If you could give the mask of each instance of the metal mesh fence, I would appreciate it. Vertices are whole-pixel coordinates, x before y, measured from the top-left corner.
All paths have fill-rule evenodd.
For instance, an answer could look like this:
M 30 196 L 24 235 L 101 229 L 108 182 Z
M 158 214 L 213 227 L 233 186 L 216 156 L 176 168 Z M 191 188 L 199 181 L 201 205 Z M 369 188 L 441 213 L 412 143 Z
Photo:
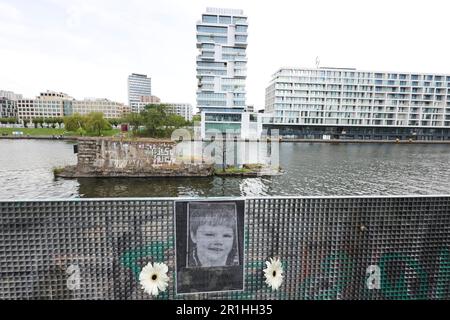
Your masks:
M 185 295 L 175 295 L 175 262 L 174 201 L 179 199 L 98 199 L 59 201 L 0 202 L 0 299 L 153 299 L 140 288 L 138 276 L 143 266 L 149 262 L 165 262 L 169 267 L 169 286 L 167 291 L 159 295 L 157 299 L 426 299 L 450 299 L 450 197 L 444 196 L 420 197 L 349 197 L 245 199 L 245 246 L 244 291 Z M 273 291 L 265 284 L 262 270 L 269 257 L 280 257 L 283 264 L 285 278 L 279 290 Z M 382 281 L 380 289 L 368 289 L 366 282 L 368 275 L 366 271 L 369 265 L 378 265 Z M 74 289 L 68 285 L 78 271 L 81 285 Z

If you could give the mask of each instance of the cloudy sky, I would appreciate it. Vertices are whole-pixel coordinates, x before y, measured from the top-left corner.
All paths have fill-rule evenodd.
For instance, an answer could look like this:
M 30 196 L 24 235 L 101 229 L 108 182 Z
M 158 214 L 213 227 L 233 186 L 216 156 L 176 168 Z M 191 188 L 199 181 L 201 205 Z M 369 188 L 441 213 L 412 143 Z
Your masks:
M 195 25 L 206 7 L 242 8 L 249 17 L 248 76 L 247 84 L 248 102 L 260 110 L 264 105 L 264 91 L 273 73 L 282 66 L 314 67 L 318 55 L 322 66 L 351 67 L 367 70 L 375 70 L 450 73 L 449 37 L 450 25 L 448 21 L 449 5 L 447 0 L 408 1 L 394 0 L 365 1 L 361 0 L 316 0 L 312 1 L 292 0 L 263 1 L 259 0 L 62 0 L 0 0 L 0 89 L 22 93 L 27 97 L 34 97 L 44 90 L 63 91 L 79 99 L 86 97 L 107 98 L 122 102 L 127 102 L 126 80 L 129 73 L 144 73 L 152 76 L 153 94 L 168 102 L 187 102 L 195 105 L 196 80 L 195 75 L 196 44 Z

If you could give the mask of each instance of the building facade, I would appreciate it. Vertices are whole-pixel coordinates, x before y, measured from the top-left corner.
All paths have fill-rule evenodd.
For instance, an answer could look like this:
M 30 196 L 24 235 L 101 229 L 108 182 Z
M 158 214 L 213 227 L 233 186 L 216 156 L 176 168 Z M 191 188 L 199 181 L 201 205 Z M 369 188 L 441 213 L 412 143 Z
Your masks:
M 115 119 L 123 117 L 127 111 L 123 103 L 114 102 L 107 99 L 85 99 L 83 100 L 73 100 L 71 103 L 71 112 L 65 111 L 65 115 L 70 115 L 76 113 L 83 115 L 88 114 L 92 112 L 99 112 L 103 113 L 105 119 Z
M 10 100 L 18 100 L 23 98 L 23 95 L 21 94 L 17 94 L 11 91 L 0 90 L 0 98 L 6 98 Z
M 166 109 L 168 113 L 175 114 L 181 116 L 187 121 L 192 121 L 193 115 L 193 108 L 191 104 L 185 103 L 163 103 L 168 106 L 167 107 Z
M 132 73 L 128 78 L 128 91 L 129 105 L 133 113 L 134 112 L 140 112 L 139 107 L 143 105 L 142 103 L 145 97 L 152 97 L 151 90 L 151 79 L 146 75 L 142 74 L 138 74 Z
M 161 99 L 159 97 L 155 96 L 141 96 L 140 98 L 140 102 L 146 103 L 149 104 L 156 104 L 161 102 Z
M 299 138 L 372 139 L 398 139 L 443 140 L 450 139 L 450 75 L 398 72 L 360 71 L 355 69 L 331 68 L 310 69 L 306 68 L 283 68 L 275 73 L 266 92 L 266 101 L 265 112 L 271 114 L 264 125 L 265 129 L 278 129 L 281 135 Z
M 0 97 L 0 118 L 17 118 L 17 102 L 16 100 L 12 100 L 5 97 Z
M 17 100 L 17 116 L 19 120 L 29 122 L 33 119 L 38 118 L 56 118 L 73 115 L 73 114 L 78 113 L 84 115 L 94 112 L 99 112 L 103 113 L 105 118 L 110 119 L 123 117 L 125 113 L 129 112 L 128 107 L 121 103 L 111 101 L 107 99 L 92 99 L 76 100 L 64 93 L 58 92 L 48 91 L 42 93 L 34 99 L 23 99 Z
M 48 92 L 43 92 L 35 99 L 23 99 L 17 100 L 18 119 L 23 122 L 29 122 L 35 118 L 58 118 L 64 116 L 64 108 L 66 104 L 74 99 L 64 93 L 59 92 L 47 91 Z
M 197 23 L 197 47 L 200 51 L 197 60 L 197 77 L 198 81 L 197 104 L 202 116 L 202 137 L 206 135 L 208 131 L 213 129 L 221 131 L 232 130 L 240 135 L 242 115 L 246 105 L 246 91 L 245 87 L 247 67 L 247 58 L 246 54 L 248 31 L 248 24 L 247 19 L 242 10 L 232 9 L 208 8 L 202 16 L 202 20 Z

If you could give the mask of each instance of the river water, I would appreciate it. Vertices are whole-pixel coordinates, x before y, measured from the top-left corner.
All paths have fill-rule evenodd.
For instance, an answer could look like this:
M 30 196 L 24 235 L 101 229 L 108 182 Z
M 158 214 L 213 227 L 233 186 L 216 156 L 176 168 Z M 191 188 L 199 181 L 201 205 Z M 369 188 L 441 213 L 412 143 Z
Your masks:
M 280 163 L 285 172 L 284 175 L 260 178 L 212 177 L 208 178 L 96 179 L 54 179 L 52 168 L 76 163 L 76 156 L 73 152 L 73 143 L 64 141 L 26 140 L 0 140 L 0 199 L 37 199 L 119 197 L 172 197 L 261 196 L 293 195 L 299 196 L 334 195 L 398 195 L 421 194 L 450 194 L 450 145 L 362 144 L 281 143 L 280 148 Z

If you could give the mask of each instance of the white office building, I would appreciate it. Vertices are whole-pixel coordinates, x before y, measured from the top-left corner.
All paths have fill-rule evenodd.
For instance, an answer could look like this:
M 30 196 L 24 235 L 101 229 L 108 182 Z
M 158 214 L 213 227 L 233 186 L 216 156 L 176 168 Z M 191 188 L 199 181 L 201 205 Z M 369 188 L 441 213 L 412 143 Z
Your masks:
M 197 77 L 198 81 L 197 104 L 202 116 L 202 138 L 206 135 L 208 131 L 213 129 L 223 132 L 231 130 L 240 136 L 242 115 L 246 105 L 246 91 L 245 87 L 247 67 L 247 58 L 246 54 L 248 31 L 247 19 L 242 10 L 232 9 L 208 8 L 197 23 L 197 47 L 200 51 L 197 60 Z
M 88 98 L 83 100 L 77 100 L 62 92 L 47 91 L 42 93 L 34 99 L 23 99 L 17 100 L 17 115 L 19 120 L 29 122 L 33 119 L 38 118 L 58 118 L 72 115 L 76 113 L 83 115 L 86 115 L 92 112 L 101 112 L 106 119 L 121 118 L 129 111 L 128 107 L 123 104 L 105 99 Z
M 344 68 L 321 68 L 317 69 L 301 68 L 282 68 L 273 75 L 270 85 L 266 90 L 266 101 L 265 112 L 273 116 L 263 125 L 267 129 L 278 129 L 281 135 L 299 138 L 374 139 L 393 139 L 445 140 L 450 139 L 450 75 L 441 74 L 400 72 L 363 71 Z
M 191 104 L 185 103 L 163 103 L 168 106 L 166 108 L 167 112 L 171 114 L 175 114 L 181 116 L 187 121 L 192 121 L 193 115 L 193 108 Z
M 17 118 L 17 101 L 15 100 L 11 100 L 5 97 L 0 97 L 0 118 Z
M 116 102 L 105 99 L 86 99 L 82 100 L 76 100 L 72 101 L 70 112 L 66 107 L 65 115 L 69 115 L 77 113 L 82 115 L 86 115 L 92 112 L 99 112 L 104 114 L 104 118 L 108 119 L 121 118 L 127 110 L 123 103 Z
M 146 75 L 142 74 L 138 74 L 132 73 L 128 78 L 128 90 L 129 106 L 132 112 L 136 112 L 136 113 L 140 112 L 144 105 L 142 102 L 145 102 L 145 97 L 151 97 L 151 79 Z
M 29 122 L 35 118 L 59 118 L 64 116 L 64 110 L 65 104 L 73 100 L 74 99 L 62 92 L 47 91 L 42 93 L 35 99 L 21 99 L 17 100 L 17 107 L 18 119 L 23 122 Z
M 11 100 L 18 100 L 23 98 L 23 95 L 21 94 L 17 94 L 11 91 L 1 90 L 0 91 L 0 98 L 5 98 Z

